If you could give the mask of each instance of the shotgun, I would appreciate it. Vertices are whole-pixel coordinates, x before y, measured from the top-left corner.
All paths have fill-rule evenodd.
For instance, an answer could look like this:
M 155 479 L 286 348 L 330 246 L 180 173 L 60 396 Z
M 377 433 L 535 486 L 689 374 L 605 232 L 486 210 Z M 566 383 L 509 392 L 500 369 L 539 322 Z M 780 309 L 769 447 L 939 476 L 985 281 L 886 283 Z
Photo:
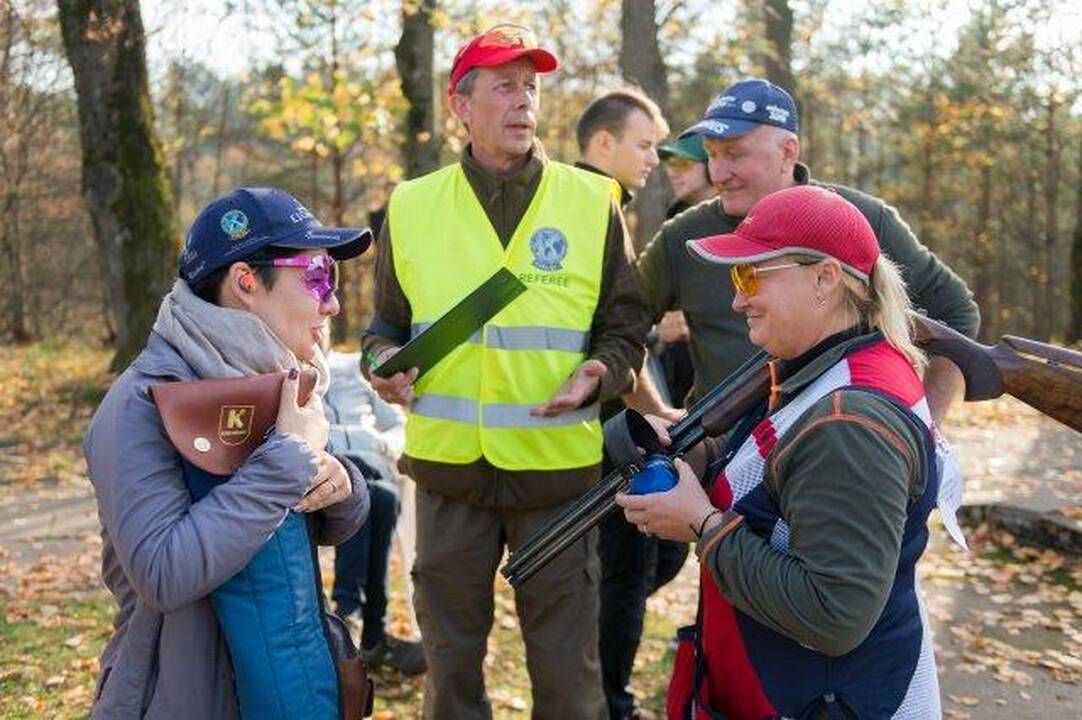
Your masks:
M 609 473 L 594 487 L 573 504 L 540 529 L 512 554 L 501 572 L 514 587 L 518 587 L 567 547 L 579 539 L 615 507 L 615 495 L 625 489 L 631 477 L 639 470 L 633 465 L 616 469 Z M 660 451 L 671 457 L 679 457 L 710 435 L 721 435 L 769 393 L 768 355 L 763 352 L 758 352 L 690 408 L 687 415 L 669 428 L 671 444 Z
M 913 313 L 911 330 L 916 344 L 930 354 L 945 357 L 959 367 L 965 381 L 965 401 L 990 400 L 1006 393 L 1082 433 L 1082 353 L 1019 337 L 1006 336 L 995 346 L 983 345 L 934 320 Z M 768 356 L 760 351 L 697 402 L 683 419 L 668 428 L 672 444 L 660 450 L 670 458 L 679 457 L 706 438 L 722 436 L 769 394 Z M 639 468 L 630 464 L 610 472 L 598 485 L 544 526 L 511 555 L 501 572 L 513 587 L 519 587 L 555 557 L 601 521 L 615 506 L 615 495 L 623 490 Z

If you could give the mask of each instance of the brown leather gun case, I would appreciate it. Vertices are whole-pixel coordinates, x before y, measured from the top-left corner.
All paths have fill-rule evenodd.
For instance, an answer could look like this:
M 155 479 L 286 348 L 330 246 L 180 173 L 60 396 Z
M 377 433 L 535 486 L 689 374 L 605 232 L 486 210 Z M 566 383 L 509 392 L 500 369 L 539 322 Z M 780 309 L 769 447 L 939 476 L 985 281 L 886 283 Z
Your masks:
M 287 372 L 281 371 L 243 378 L 217 379 L 165 383 L 149 386 L 148 391 L 158 407 L 169 439 L 185 459 L 199 468 L 216 475 L 231 475 L 263 441 L 277 419 L 282 384 Z M 304 406 L 316 386 L 317 373 L 310 369 L 301 371 L 297 403 Z

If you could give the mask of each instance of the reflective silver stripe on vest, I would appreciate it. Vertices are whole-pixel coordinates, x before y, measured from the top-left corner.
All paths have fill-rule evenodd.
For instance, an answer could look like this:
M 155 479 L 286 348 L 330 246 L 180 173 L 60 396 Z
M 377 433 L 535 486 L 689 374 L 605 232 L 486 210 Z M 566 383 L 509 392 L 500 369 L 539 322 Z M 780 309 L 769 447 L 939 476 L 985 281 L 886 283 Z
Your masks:
M 589 333 L 571 329 L 540 326 L 523 326 L 501 327 L 489 326 L 487 336 L 487 347 L 505 350 L 546 350 L 579 353 L 584 353 L 588 349 Z M 411 338 L 415 337 L 432 325 L 431 321 L 411 325 Z M 481 341 L 481 331 L 476 331 L 467 342 L 478 345 Z
M 529 413 L 537 406 L 531 405 L 505 404 L 488 404 L 483 407 L 482 414 L 484 426 L 492 428 L 542 428 L 573 425 L 598 419 L 599 413 L 599 405 L 595 404 L 553 417 L 535 417 Z
M 484 426 L 492 428 L 541 428 L 573 425 L 598 419 L 600 405 L 595 404 L 553 417 L 536 417 L 530 414 L 538 405 L 500 404 L 488 404 L 483 407 L 482 414 Z M 469 399 L 437 394 L 425 394 L 415 400 L 410 411 L 415 414 L 440 419 L 468 423 L 477 423 L 477 402 Z
M 467 423 L 476 424 L 478 418 L 477 409 L 477 403 L 472 399 L 436 394 L 425 394 L 414 400 L 411 407 L 411 412 L 418 415 Z
M 433 323 L 431 322 L 424 322 L 422 323 L 416 323 L 411 325 L 411 339 L 417 337 L 422 332 L 428 329 Z M 481 330 L 478 330 L 470 336 L 470 338 L 466 341 L 471 344 L 480 344 L 481 340 Z
M 542 326 L 518 326 L 514 327 L 489 327 L 486 339 L 487 347 L 508 350 L 546 350 L 581 353 L 587 350 L 589 336 L 587 332 L 562 328 L 554 328 Z

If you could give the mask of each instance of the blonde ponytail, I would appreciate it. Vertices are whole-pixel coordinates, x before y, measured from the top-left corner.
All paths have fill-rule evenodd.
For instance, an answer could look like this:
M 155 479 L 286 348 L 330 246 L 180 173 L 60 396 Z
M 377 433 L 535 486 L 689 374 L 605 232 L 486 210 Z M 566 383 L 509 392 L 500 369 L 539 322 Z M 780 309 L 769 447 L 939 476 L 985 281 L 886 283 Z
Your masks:
M 870 288 L 848 274 L 842 274 L 846 290 L 847 312 L 853 311 L 866 326 L 880 331 L 889 342 L 905 355 L 920 373 L 928 363 L 925 354 L 913 343 L 910 332 L 911 324 L 909 317 L 911 306 L 901 274 L 894 263 L 880 254 L 872 271 Z

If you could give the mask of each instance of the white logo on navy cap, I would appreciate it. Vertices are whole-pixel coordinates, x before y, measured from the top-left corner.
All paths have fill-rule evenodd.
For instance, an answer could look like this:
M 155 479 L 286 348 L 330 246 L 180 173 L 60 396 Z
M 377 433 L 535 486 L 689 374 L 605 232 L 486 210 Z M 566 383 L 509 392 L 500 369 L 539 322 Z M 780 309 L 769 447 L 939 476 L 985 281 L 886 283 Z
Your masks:
M 731 95 L 720 95 L 715 97 L 704 114 L 708 115 L 716 111 L 724 108 L 735 103 L 736 98 Z
M 750 114 L 756 111 L 757 107 L 756 102 L 749 100 L 745 100 L 741 105 L 741 110 L 746 114 Z
M 295 210 L 290 215 L 290 220 L 294 225 L 308 220 L 312 220 L 315 218 L 308 209 L 302 205 L 298 204 Z
M 772 105 L 768 105 L 764 108 L 768 111 L 770 121 L 785 124 L 787 123 L 791 112 L 787 109 Z
M 245 237 L 249 232 L 249 222 L 245 213 L 238 209 L 234 209 L 225 213 L 220 220 L 220 227 L 229 237 L 235 240 L 239 240 Z
M 700 122 L 696 127 L 697 130 L 719 134 L 723 134 L 729 131 L 730 127 L 729 125 L 718 120 L 713 120 L 711 119 Z

